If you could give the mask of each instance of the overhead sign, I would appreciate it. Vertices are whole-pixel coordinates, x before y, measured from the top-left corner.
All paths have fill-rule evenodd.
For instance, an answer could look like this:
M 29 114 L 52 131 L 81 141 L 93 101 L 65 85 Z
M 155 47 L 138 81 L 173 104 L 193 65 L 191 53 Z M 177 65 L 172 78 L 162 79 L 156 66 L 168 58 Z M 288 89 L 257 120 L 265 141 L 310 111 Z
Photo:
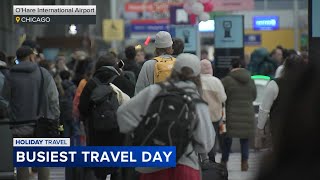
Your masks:
M 254 16 L 253 19 L 253 29 L 256 30 L 275 30 L 279 29 L 279 16 Z
M 168 31 L 168 24 L 131 24 L 131 32 L 153 32 L 164 31 Z
M 254 8 L 254 0 L 212 0 L 214 7 L 214 11 L 234 11 L 249 10 L 253 10 Z
M 177 6 L 178 5 L 182 5 L 182 3 L 177 3 L 159 2 L 145 2 L 147 3 L 141 2 L 129 2 L 125 4 L 125 11 L 128 12 L 169 12 L 169 6 L 173 6 L 173 5 Z
M 170 20 L 169 22 L 169 19 L 133 19 L 132 21 L 131 19 L 131 24 L 169 24 Z
M 244 44 L 243 43 L 243 38 L 244 34 L 243 29 L 243 16 L 239 15 L 232 15 L 228 16 L 216 16 L 215 21 L 215 48 L 242 48 Z
M 196 52 L 197 50 L 197 27 L 195 26 L 190 25 L 186 26 L 176 26 L 175 29 L 175 37 L 182 39 L 184 42 L 184 51 L 187 52 Z
M 131 32 L 135 33 L 144 32 L 153 32 L 164 31 L 168 31 L 168 29 L 169 19 L 133 19 L 135 20 L 131 20 L 131 29 L 130 27 Z
M 320 12 L 318 8 L 320 7 L 320 1 L 318 0 L 313 0 L 312 3 L 312 37 L 320 37 L 320 25 L 319 20 L 320 16 Z
M 217 77 L 222 78 L 226 76 L 229 73 L 232 61 L 237 59 L 239 60 L 244 58 L 244 17 L 241 15 L 231 15 L 227 16 L 215 16 L 215 33 L 214 31 L 215 38 L 215 68 L 216 66 L 215 74 Z
M 261 34 L 246 34 L 244 38 L 244 44 L 250 46 L 254 46 L 261 45 Z
M 186 24 L 190 24 L 190 19 L 188 13 L 184 10 L 182 6 L 171 6 L 170 9 L 170 24 L 177 25 Z
M 106 41 L 110 41 L 117 40 L 122 41 L 124 38 L 124 21 L 120 19 L 119 20 L 105 19 L 103 21 L 103 39 Z

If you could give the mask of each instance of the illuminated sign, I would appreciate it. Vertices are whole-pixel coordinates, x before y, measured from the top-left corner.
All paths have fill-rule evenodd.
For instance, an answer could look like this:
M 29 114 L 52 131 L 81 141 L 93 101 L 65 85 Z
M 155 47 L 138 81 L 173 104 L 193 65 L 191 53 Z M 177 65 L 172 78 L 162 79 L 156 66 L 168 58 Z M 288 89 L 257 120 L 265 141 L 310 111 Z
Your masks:
M 254 16 L 253 19 L 253 29 L 256 30 L 275 30 L 279 29 L 279 16 Z
M 214 32 L 214 25 L 215 27 L 214 22 L 214 20 L 210 20 L 206 21 L 203 21 L 199 22 L 199 31 L 202 32 Z
M 255 80 L 256 79 L 268 80 L 272 79 L 268 76 L 260 75 L 255 75 L 250 77 Z

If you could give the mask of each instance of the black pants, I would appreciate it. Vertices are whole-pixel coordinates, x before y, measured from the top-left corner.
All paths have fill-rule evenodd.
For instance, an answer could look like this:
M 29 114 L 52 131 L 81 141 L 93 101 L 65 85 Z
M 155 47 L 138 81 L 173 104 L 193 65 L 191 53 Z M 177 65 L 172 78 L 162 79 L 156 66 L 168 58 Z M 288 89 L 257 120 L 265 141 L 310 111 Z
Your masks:
M 223 144 L 222 143 L 222 137 L 219 132 L 219 125 L 220 121 L 217 122 L 214 122 L 212 123 L 216 133 L 216 137 L 214 146 L 213 147 L 209 153 L 208 154 L 209 158 L 211 161 L 215 161 L 215 157 L 217 150 L 218 146 L 217 148 L 218 142 L 219 144 L 220 150 Z
M 87 142 L 89 146 L 120 146 L 124 145 L 125 135 L 120 133 L 118 129 L 113 129 L 109 131 L 96 131 L 93 129 L 89 129 L 89 137 L 88 142 Z M 119 168 L 113 168 L 109 167 L 103 168 L 105 167 L 101 168 L 91 168 L 94 172 L 95 176 L 100 180 L 101 179 L 105 180 L 108 174 L 111 174 L 111 180 L 117 180 L 122 178 L 117 177 L 121 175 L 120 170 Z

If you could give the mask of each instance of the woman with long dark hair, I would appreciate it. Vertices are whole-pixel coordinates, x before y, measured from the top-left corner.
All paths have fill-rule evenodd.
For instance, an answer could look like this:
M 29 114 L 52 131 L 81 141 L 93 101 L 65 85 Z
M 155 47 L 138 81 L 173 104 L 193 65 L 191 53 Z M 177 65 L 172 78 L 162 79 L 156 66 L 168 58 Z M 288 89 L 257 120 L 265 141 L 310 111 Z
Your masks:
M 136 168 L 137 171 L 141 173 L 140 180 L 200 180 L 200 175 L 198 153 L 208 153 L 213 147 L 215 135 L 211 122 L 209 110 L 207 104 L 199 102 L 201 103 L 195 103 L 194 113 L 193 111 L 192 113 L 197 115 L 197 123 L 196 127 L 192 128 L 192 140 L 186 144 L 185 150 L 177 161 L 177 166 L 174 168 L 153 168 L 149 167 L 141 168 Z M 130 100 L 130 101 L 119 107 L 117 115 L 121 133 L 131 133 L 137 128 L 143 119 L 142 117 L 148 114 L 150 106 L 157 95 L 163 91 L 163 85 L 155 84 L 147 87 Z M 180 54 L 177 58 L 170 77 L 166 82 L 172 85 L 170 87 L 177 88 L 186 92 L 200 97 L 201 90 L 200 69 L 200 61 L 197 56 L 190 54 Z M 169 104 L 161 103 L 159 107 L 168 107 L 178 112 L 180 107 L 174 106 Z M 197 143 L 192 143 L 192 141 L 197 141 Z M 173 123 L 176 119 L 172 119 Z M 159 118 L 164 117 L 160 115 Z M 156 106 L 155 109 L 159 109 Z M 186 140 L 188 137 L 184 137 Z
M 320 147 L 318 143 L 317 143 L 320 138 L 320 113 L 319 109 L 320 93 L 320 64 L 318 60 L 318 56 L 313 56 L 307 66 L 300 62 L 304 59 L 296 55 L 289 58 L 286 62 L 285 66 L 290 64 L 284 74 L 285 77 L 287 72 L 291 74 L 282 81 L 286 82 L 285 86 L 279 87 L 279 96 L 283 95 L 279 101 L 279 107 L 281 107 L 281 114 L 276 114 L 276 120 L 281 120 L 278 122 L 274 122 L 274 116 L 270 117 L 272 122 L 278 126 L 273 131 L 275 134 L 273 140 L 273 147 L 272 152 L 265 157 L 262 161 L 260 171 L 257 178 L 259 180 L 284 180 L 282 179 L 299 180 L 304 179 L 313 180 L 320 179 L 320 173 L 319 169 L 320 155 L 319 157 Z M 282 90 L 284 92 L 280 94 Z M 293 69 L 289 71 L 292 67 Z
M 284 109 L 287 108 L 282 106 L 284 105 L 280 103 L 282 98 L 286 98 L 291 89 L 288 88 L 288 84 L 291 84 L 299 79 L 302 75 L 306 64 L 301 56 L 294 54 L 292 54 L 285 60 L 284 67 L 282 74 L 280 77 L 270 81 L 266 88 L 263 100 L 261 104 L 259 109 L 258 124 L 258 130 L 263 131 L 267 120 L 270 115 L 270 123 L 273 139 L 278 138 L 278 136 L 274 133 L 279 132 L 275 129 L 279 128 L 279 124 L 282 120 L 282 113 L 284 113 Z

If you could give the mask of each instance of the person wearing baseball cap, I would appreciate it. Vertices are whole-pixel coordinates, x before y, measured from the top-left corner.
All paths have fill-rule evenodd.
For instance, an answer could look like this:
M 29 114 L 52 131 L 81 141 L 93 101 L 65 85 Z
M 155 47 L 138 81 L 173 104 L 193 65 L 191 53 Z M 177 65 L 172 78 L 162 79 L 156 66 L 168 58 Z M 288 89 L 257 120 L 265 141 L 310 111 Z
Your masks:
M 173 66 L 175 59 L 172 55 L 173 51 L 172 46 L 173 42 L 170 33 L 169 33 L 165 31 L 161 31 L 156 34 L 155 39 L 155 58 L 151 60 L 146 61 L 143 65 L 139 74 L 137 81 L 135 91 L 135 95 L 149 85 L 163 81 L 170 76 L 171 70 Z
M 35 41 L 31 40 L 25 40 L 22 44 L 21 46 L 26 46 L 31 48 L 33 52 L 33 53 L 32 57 L 33 55 L 35 60 L 38 64 L 41 60 L 44 60 L 44 56 L 42 52 L 42 50 L 39 45 L 39 43 L 38 45 Z
M 126 103 L 119 107 L 117 114 L 117 119 L 120 131 L 120 132 L 125 133 L 135 132 L 138 127 L 141 131 L 141 123 L 143 119 L 141 115 L 146 115 L 146 118 L 148 118 L 149 109 L 162 109 L 155 107 L 157 103 L 152 103 L 156 97 L 159 102 L 163 100 L 160 106 L 164 108 L 168 106 L 174 109 L 171 115 L 175 115 L 174 112 L 179 114 L 180 111 L 177 104 L 170 104 L 165 100 L 163 96 L 157 95 L 166 88 L 170 93 L 174 93 L 168 90 L 174 86 L 174 89 L 179 89 L 179 92 L 184 90 L 186 94 L 192 94 L 193 100 L 200 97 L 201 83 L 200 76 L 201 68 L 199 58 L 193 54 L 183 53 L 178 56 L 176 60 L 170 76 L 163 84 L 154 84 L 147 87 L 140 92 Z M 212 125 L 208 105 L 200 100 L 200 102 L 194 101 L 195 108 L 189 113 L 193 113 L 197 114 L 197 124 L 196 128 L 191 128 L 193 136 L 185 148 L 177 162 L 177 166 L 174 168 L 154 168 L 150 167 L 136 168 L 137 171 L 141 173 L 140 178 L 146 180 L 157 180 L 168 179 L 175 180 L 179 179 L 190 180 L 200 180 L 201 178 L 199 164 L 198 154 L 207 153 L 212 149 L 215 139 L 215 131 Z M 160 118 L 159 122 L 168 121 L 176 122 L 175 118 L 163 120 L 163 112 L 160 111 L 158 117 Z M 156 131 L 154 134 L 163 132 L 155 127 Z M 162 136 L 168 137 L 167 132 Z M 171 128 L 174 123 L 170 123 Z M 150 142 L 146 139 L 143 140 Z M 170 111 L 164 111 L 168 113 Z M 195 141 L 196 143 L 191 143 Z
M 58 120 L 60 115 L 59 96 L 55 82 L 49 72 L 45 69 L 41 67 L 35 62 L 34 52 L 29 46 L 21 46 L 16 52 L 17 64 L 13 65 L 5 82 L 4 86 L 3 95 L 4 99 L 8 100 L 12 116 L 10 120 L 12 123 L 11 129 L 13 137 L 28 138 L 34 137 L 35 127 L 40 118 L 54 120 Z M 30 176 L 28 167 L 17 168 L 17 179 L 25 179 Z M 49 168 L 42 167 L 38 169 L 38 179 L 46 180 L 49 179 Z
M 35 62 L 35 52 L 29 47 L 27 46 L 23 46 L 19 48 L 16 52 L 16 60 L 17 60 L 16 64 L 18 64 L 18 62 L 22 61 L 26 61 Z

